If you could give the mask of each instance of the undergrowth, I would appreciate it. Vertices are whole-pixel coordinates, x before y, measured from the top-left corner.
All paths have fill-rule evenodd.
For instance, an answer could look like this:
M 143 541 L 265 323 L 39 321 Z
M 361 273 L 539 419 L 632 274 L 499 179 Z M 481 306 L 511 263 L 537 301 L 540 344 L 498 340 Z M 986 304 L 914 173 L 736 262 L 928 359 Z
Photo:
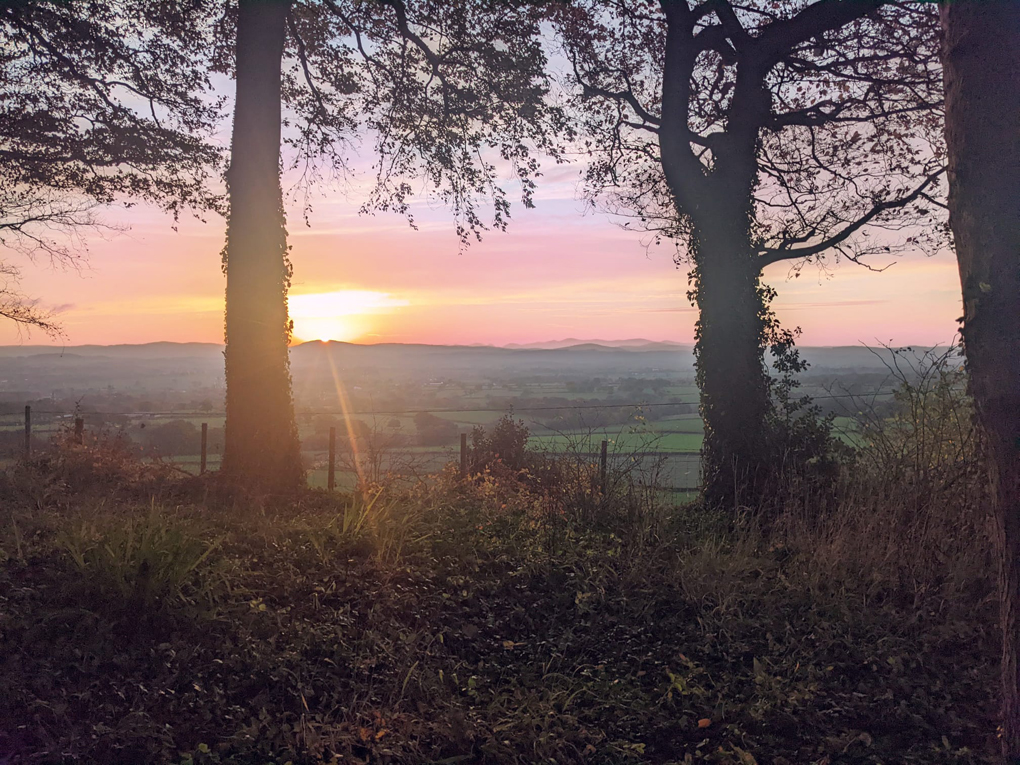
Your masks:
M 877 763 L 994 763 L 995 634 L 986 538 L 982 532 L 978 473 L 962 470 L 970 494 L 944 482 L 927 486 L 926 502 L 904 509 L 906 491 L 860 460 L 846 476 L 837 501 L 820 508 L 796 501 L 764 532 L 752 514 L 719 513 L 694 505 L 670 507 L 619 482 L 594 503 L 591 476 L 538 462 L 507 465 L 495 454 L 466 482 L 451 470 L 409 490 L 377 485 L 351 497 L 312 492 L 284 505 L 219 499 L 200 479 L 184 479 L 145 498 L 126 492 L 111 501 L 104 486 L 45 496 L 31 488 L 44 469 L 25 465 L 4 477 L 0 572 L 0 759 L 8 762 L 183 763 L 727 763 L 773 765 Z M 918 481 L 945 473 L 898 464 Z

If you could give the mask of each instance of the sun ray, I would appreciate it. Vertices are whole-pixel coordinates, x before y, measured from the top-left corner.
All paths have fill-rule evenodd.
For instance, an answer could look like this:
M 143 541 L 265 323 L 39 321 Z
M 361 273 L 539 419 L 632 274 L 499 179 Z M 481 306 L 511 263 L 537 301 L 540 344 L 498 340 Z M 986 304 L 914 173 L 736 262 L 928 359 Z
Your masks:
M 356 436 L 353 429 L 350 415 L 352 411 L 344 384 L 341 379 L 331 354 L 327 351 L 326 355 L 332 374 L 341 410 L 344 417 L 344 422 L 353 458 L 353 465 L 358 477 L 358 488 L 363 490 L 366 484 L 364 473 L 361 463 L 361 458 Z

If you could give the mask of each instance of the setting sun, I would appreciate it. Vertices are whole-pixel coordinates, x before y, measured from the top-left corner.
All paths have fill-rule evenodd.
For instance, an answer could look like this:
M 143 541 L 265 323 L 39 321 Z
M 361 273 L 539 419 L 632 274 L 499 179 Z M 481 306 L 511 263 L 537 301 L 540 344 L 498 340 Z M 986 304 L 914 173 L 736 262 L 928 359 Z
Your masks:
M 409 305 L 409 301 L 395 298 L 387 293 L 364 290 L 342 290 L 333 292 L 292 295 L 289 299 L 290 315 L 294 322 L 294 336 L 296 340 L 351 341 L 367 333 L 371 328 L 371 314 L 389 313 L 393 309 Z

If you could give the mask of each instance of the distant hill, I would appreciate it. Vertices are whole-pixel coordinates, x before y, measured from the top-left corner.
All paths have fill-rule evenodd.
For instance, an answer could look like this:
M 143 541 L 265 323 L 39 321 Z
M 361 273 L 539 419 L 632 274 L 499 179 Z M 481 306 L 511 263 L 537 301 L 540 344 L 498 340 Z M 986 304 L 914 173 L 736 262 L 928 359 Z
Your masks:
M 509 349 L 527 349 L 532 350 L 537 349 L 552 350 L 591 345 L 613 348 L 644 350 L 664 350 L 672 348 L 691 348 L 690 344 L 684 344 L 671 341 L 653 341 L 637 338 L 633 339 L 609 341 L 605 340 L 585 340 L 573 338 L 569 338 L 564 340 L 539 342 L 527 344 L 507 344 L 502 347 Z
M 694 374 L 693 348 L 681 344 L 628 340 L 616 343 L 559 341 L 549 344 L 561 347 L 516 347 L 391 344 L 362 345 L 338 342 L 308 342 L 291 347 L 291 365 L 296 389 L 321 386 L 336 373 L 350 381 L 379 379 L 424 381 L 448 378 L 479 382 L 532 377 L 624 377 L 631 376 L 689 378 Z M 179 390 L 223 385 L 223 346 L 218 344 L 158 342 L 138 345 L 86 346 L 0 346 L 0 396 L 20 398 L 26 392 L 48 395 L 59 390 L 70 394 L 111 387 L 144 391 Z M 799 349 L 815 374 L 882 371 L 891 354 L 883 348 L 876 352 L 862 346 L 806 347 Z
M 430 378 L 454 377 L 483 380 L 508 376 L 561 374 L 597 376 L 643 374 L 677 375 L 693 373 L 693 357 L 689 348 L 650 349 L 642 352 L 629 348 L 616 348 L 593 344 L 576 345 L 558 349 L 394 344 L 361 345 L 337 342 L 310 342 L 291 348 L 292 369 L 296 380 L 305 374 L 320 373 L 330 365 L 340 371 L 366 373 L 371 371 L 393 377 Z
M 109 358 L 177 358 L 218 356 L 222 359 L 223 345 L 212 343 L 181 343 L 160 341 L 141 344 L 57 346 L 49 345 L 22 345 L 0 346 L 0 358 L 39 356 L 99 356 Z

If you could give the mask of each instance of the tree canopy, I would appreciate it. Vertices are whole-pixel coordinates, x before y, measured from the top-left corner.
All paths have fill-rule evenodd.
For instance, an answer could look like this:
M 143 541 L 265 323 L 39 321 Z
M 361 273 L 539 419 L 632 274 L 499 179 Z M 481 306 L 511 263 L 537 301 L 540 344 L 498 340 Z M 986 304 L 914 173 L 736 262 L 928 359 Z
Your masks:
M 208 40 L 210 4 L 202 0 L 173 0 L 156 4 L 134 0 L 111 2 L 2 2 L 0 6 L 0 154 L 5 169 L 0 179 L 0 245 L 27 258 L 43 257 L 70 266 L 83 257 L 82 233 L 103 224 L 95 209 L 117 201 L 129 205 L 141 200 L 157 204 L 176 215 L 186 208 L 205 210 L 217 207 L 217 196 L 209 189 L 220 155 L 208 140 L 217 116 L 217 105 L 209 95 Z M 56 330 L 53 319 L 17 291 L 18 263 L 4 261 L 0 267 L 0 315 L 24 325 Z
M 633 218 L 629 223 L 684 242 L 692 221 L 713 213 L 714 200 L 730 191 L 752 188 L 752 235 L 759 266 L 783 260 L 823 263 L 835 255 L 860 262 L 866 255 L 925 245 L 931 238 L 944 164 L 937 10 L 927 4 L 873 0 L 851 3 L 823 0 L 739 3 L 726 0 L 625 0 L 609 3 L 582 1 L 560 10 L 556 20 L 575 86 L 574 106 L 591 160 L 587 192 L 614 212 Z M 904 237 L 884 233 L 908 231 Z
M 461 240 L 478 239 L 487 228 L 504 229 L 508 223 L 512 193 L 517 192 L 524 206 L 531 206 L 542 153 L 560 156 L 560 138 L 569 131 L 563 112 L 548 99 L 549 82 L 540 30 L 545 12 L 530 4 L 507 4 L 501 0 L 461 3 L 406 3 L 401 0 L 304 0 L 289 4 L 283 72 L 286 159 L 307 185 L 349 178 L 357 151 L 373 158 L 373 182 L 362 203 L 363 212 L 395 211 L 414 221 L 411 205 L 415 198 L 427 198 L 450 208 Z M 237 10 L 228 5 L 218 24 L 217 70 L 233 74 L 231 50 Z

